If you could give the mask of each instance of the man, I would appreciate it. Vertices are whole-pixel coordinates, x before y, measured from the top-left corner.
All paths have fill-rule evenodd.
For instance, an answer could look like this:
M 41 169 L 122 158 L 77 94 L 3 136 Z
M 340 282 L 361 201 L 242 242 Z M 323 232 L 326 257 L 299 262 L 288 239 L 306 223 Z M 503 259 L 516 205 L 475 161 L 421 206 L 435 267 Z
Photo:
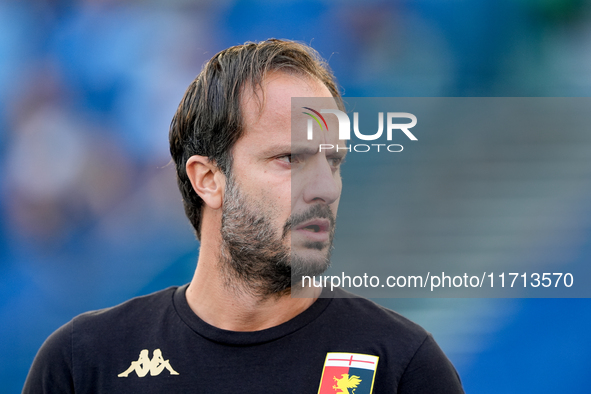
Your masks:
M 213 57 L 188 89 L 171 123 L 170 146 L 187 215 L 201 243 L 199 259 L 191 284 L 131 300 L 119 306 L 78 316 L 50 336 L 39 352 L 29 374 L 24 392 L 131 393 L 235 393 L 452 393 L 463 392 L 456 371 L 428 333 L 401 316 L 362 298 L 352 298 L 339 289 L 330 297 L 320 297 L 315 288 L 306 289 L 308 297 L 292 297 L 292 277 L 320 274 L 327 268 L 341 188 L 340 166 L 344 151 L 317 151 L 319 143 L 345 146 L 334 132 L 317 129 L 312 140 L 291 136 L 292 97 L 320 97 L 335 108 L 343 106 L 332 74 L 311 47 L 288 41 L 272 40 L 229 48 Z

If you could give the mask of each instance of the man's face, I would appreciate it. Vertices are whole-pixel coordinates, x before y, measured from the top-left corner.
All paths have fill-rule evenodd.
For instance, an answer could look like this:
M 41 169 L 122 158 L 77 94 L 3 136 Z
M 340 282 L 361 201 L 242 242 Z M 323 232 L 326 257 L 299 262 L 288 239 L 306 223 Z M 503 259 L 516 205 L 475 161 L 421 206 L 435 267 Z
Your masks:
M 345 152 L 325 151 L 319 152 L 319 143 L 338 145 L 337 133 L 317 130 L 312 141 L 306 140 L 306 115 L 301 116 L 302 124 L 301 133 L 291 133 L 292 117 L 291 97 L 332 97 L 327 88 L 317 80 L 275 72 L 266 77 L 263 84 L 265 99 L 262 111 L 257 97 L 248 88 L 242 100 L 242 107 L 245 132 L 233 149 L 232 175 L 227 181 L 223 204 L 222 235 L 223 240 L 222 257 L 232 268 L 230 276 L 237 277 L 259 295 L 277 294 L 290 288 L 292 276 L 296 280 L 303 275 L 318 275 L 328 268 L 336 215 L 341 191 L 340 165 Z M 293 108 L 298 114 L 303 111 Z

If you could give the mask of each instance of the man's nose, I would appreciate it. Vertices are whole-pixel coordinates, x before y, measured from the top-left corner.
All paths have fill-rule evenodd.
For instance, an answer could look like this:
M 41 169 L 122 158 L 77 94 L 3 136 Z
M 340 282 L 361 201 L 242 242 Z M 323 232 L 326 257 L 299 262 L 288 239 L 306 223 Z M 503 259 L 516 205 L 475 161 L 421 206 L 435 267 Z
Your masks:
M 323 202 L 330 205 L 340 197 L 341 189 L 340 173 L 334 172 L 332 167 L 324 156 L 319 156 L 312 161 L 306 175 L 303 195 L 305 203 L 316 203 Z

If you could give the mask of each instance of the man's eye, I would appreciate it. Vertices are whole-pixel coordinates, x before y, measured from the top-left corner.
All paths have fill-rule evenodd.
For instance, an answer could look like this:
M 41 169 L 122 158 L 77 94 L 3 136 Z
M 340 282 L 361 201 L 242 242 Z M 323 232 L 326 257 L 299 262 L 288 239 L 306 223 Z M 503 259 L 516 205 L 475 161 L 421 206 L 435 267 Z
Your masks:
M 338 167 L 343 164 L 344 160 L 343 158 L 338 158 L 334 157 L 336 158 L 327 158 L 328 162 L 331 167 Z
M 285 155 L 277 157 L 280 160 L 285 162 L 289 164 L 297 164 L 302 163 L 303 159 L 304 161 L 304 156 L 300 155 L 288 154 L 290 155 Z
M 278 160 L 283 161 L 289 164 L 293 163 L 292 162 L 292 155 L 283 155 L 285 156 L 281 156 L 277 157 Z

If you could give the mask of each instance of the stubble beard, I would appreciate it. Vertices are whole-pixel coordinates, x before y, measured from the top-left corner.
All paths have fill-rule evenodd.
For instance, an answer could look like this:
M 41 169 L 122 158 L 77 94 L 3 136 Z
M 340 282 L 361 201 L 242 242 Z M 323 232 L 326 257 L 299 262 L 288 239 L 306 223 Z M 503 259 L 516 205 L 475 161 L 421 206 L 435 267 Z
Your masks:
M 314 276 L 322 274 L 330 265 L 330 257 L 334 235 L 335 219 L 330 207 L 324 204 L 315 204 L 302 214 L 291 215 L 285 224 L 282 233 L 275 230 L 269 217 L 270 207 L 255 206 L 240 190 L 232 175 L 227 177 L 226 191 L 224 195 L 221 229 L 222 242 L 219 263 L 227 288 L 232 291 L 240 293 L 244 292 L 261 300 L 273 296 L 279 297 L 290 294 L 292 285 L 301 282 L 303 276 Z M 320 250 L 326 249 L 325 255 L 314 259 L 304 258 L 296 253 L 291 254 L 291 248 L 285 241 L 292 228 L 306 221 L 315 218 L 327 218 L 330 222 L 330 235 L 327 243 L 311 242 L 304 244 L 305 248 Z

